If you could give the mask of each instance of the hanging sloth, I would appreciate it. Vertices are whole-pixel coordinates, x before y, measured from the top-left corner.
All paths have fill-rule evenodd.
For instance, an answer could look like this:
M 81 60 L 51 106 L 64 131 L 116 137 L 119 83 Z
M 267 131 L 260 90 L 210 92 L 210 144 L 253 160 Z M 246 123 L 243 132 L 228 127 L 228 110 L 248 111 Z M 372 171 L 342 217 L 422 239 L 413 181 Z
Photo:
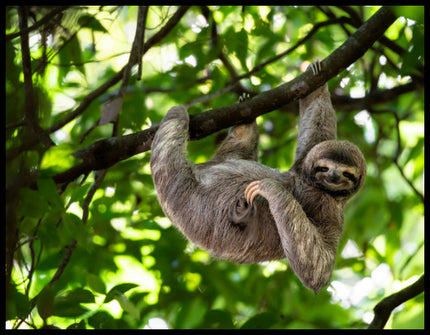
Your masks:
M 151 171 L 159 202 L 164 212 L 172 222 L 190 241 L 209 252 L 212 256 L 238 263 L 252 263 L 287 258 L 293 270 L 305 286 L 317 293 L 329 283 L 335 263 L 337 249 L 343 226 L 343 210 L 346 203 L 363 185 L 366 173 L 366 162 L 360 150 L 350 142 L 337 140 L 336 120 L 327 85 L 327 83 L 300 100 L 299 130 L 294 164 L 289 171 L 282 173 L 258 162 L 258 129 L 255 122 L 234 127 L 222 143 L 212 159 L 204 164 L 193 164 L 186 158 L 186 149 L 189 138 L 189 116 L 184 106 L 176 106 L 170 109 L 162 121 L 152 143 Z M 315 75 L 321 71 L 320 62 L 313 62 L 310 67 Z

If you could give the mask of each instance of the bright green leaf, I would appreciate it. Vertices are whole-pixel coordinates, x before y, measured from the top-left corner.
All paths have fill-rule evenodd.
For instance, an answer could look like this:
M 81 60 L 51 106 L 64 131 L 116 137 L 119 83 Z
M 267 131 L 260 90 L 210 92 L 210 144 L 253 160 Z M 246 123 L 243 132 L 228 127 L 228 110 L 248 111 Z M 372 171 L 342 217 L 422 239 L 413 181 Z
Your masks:
M 74 146 L 68 143 L 62 143 L 52 147 L 46 151 L 42 159 L 40 166 L 42 170 L 49 170 L 53 172 L 51 173 L 57 172 L 61 172 L 75 165 L 78 161 L 71 155 L 75 150 Z
M 107 303 L 111 301 L 116 298 L 118 294 L 123 294 L 131 289 L 132 289 L 138 286 L 137 284 L 131 283 L 125 283 L 117 285 L 110 290 L 107 294 L 105 298 L 104 303 Z

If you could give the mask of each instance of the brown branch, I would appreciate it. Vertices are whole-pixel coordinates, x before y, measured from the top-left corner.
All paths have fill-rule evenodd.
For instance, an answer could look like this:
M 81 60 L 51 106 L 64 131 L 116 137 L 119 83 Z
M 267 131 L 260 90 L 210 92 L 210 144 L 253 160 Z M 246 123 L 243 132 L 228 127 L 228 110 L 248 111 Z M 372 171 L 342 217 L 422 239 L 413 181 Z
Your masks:
M 359 110 L 368 108 L 368 107 L 373 105 L 385 103 L 393 100 L 400 96 L 400 95 L 415 91 L 421 91 L 424 86 L 424 80 L 420 78 L 416 77 L 411 82 L 404 84 L 399 85 L 389 89 L 379 90 L 371 90 L 365 97 L 359 98 L 352 98 L 349 96 L 336 95 L 332 95 L 332 102 L 336 110 L 341 110 L 346 112 Z
M 422 275 L 416 282 L 400 291 L 389 296 L 385 298 L 377 304 L 374 308 L 374 318 L 368 328 L 369 329 L 383 329 L 390 316 L 392 311 L 398 306 L 403 303 L 413 298 L 424 291 L 424 275 Z
M 141 64 L 140 60 L 143 55 L 143 42 L 146 20 L 148 10 L 148 6 L 139 6 L 138 13 L 135 36 L 130 53 L 129 60 L 126 66 L 123 74 L 122 83 L 118 93 L 118 97 L 122 97 L 126 90 L 131 74 L 131 70 L 133 66 L 137 63 Z
M 293 46 L 277 55 L 270 59 L 265 61 L 262 63 L 257 65 L 252 69 L 248 72 L 238 76 L 238 79 L 248 78 L 266 66 L 286 56 L 291 53 L 307 41 L 321 28 L 329 25 L 343 23 L 347 23 L 349 22 L 348 18 L 344 17 L 338 17 L 340 18 L 335 18 L 325 21 L 314 24 L 311 30 L 301 39 Z
M 273 89 L 262 93 L 245 102 L 207 111 L 200 114 L 191 116 L 190 125 L 190 139 L 200 139 L 222 129 L 251 120 L 262 114 L 268 113 L 306 95 L 338 74 L 361 57 L 395 20 L 395 16 L 387 8 L 383 7 L 367 21 L 341 46 L 321 62 L 322 70 L 318 76 L 313 76 L 310 72 L 306 72 L 291 81 Z M 54 180 L 58 183 L 68 182 L 76 178 L 83 173 L 87 173 L 91 170 L 103 169 L 113 165 L 117 162 L 130 157 L 138 153 L 149 150 L 155 133 L 158 127 L 154 126 L 150 128 L 140 132 L 120 137 L 107 139 L 98 141 L 87 147 L 78 151 L 74 156 L 84 159 L 82 163 L 64 172 L 54 176 Z
M 45 287 L 51 287 L 55 285 L 63 273 L 71 258 L 73 252 L 76 247 L 77 243 L 77 240 L 73 239 L 72 239 L 70 243 L 66 246 L 67 251 L 62 260 L 56 272 L 50 281 Z M 44 287 L 37 295 L 31 299 L 29 309 L 28 311 L 31 312 L 36 305 L 41 294 L 43 294 L 45 288 Z
M 151 128 L 135 133 L 119 137 L 114 137 L 97 141 L 89 146 L 78 151 L 74 155 L 75 157 L 83 159 L 83 162 L 65 171 L 54 176 L 53 178 L 56 183 L 63 183 L 72 181 L 81 175 L 89 172 L 93 170 L 105 169 L 113 165 L 119 161 L 126 159 L 136 154 L 149 150 L 152 142 L 152 139 L 158 127 L 156 126 L 151 127 Z
M 63 273 L 66 267 L 70 260 L 72 254 L 76 246 L 77 242 L 75 239 L 71 239 L 73 240 L 66 247 L 67 251 L 61 262 L 61 263 L 59 267 L 51 280 L 48 285 L 52 286 L 56 283 Z
M 47 24 L 50 21 L 69 7 L 70 6 L 60 6 L 53 9 L 41 19 L 31 26 L 24 29 L 20 29 L 20 31 L 15 33 L 7 34 L 5 37 L 6 40 L 11 40 L 17 37 L 19 37 L 29 33 L 32 31 L 37 29 L 43 25 Z

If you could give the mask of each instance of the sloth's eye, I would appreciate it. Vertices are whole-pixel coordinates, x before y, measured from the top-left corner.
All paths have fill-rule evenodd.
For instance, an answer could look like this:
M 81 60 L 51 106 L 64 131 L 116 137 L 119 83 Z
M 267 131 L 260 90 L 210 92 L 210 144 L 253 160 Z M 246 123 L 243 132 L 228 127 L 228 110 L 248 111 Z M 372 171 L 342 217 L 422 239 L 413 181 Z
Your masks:
M 354 175 L 350 173 L 346 172 L 343 172 L 343 176 L 353 181 L 357 180 L 356 179 Z
M 326 172 L 330 169 L 327 167 L 323 166 L 319 166 L 316 168 L 316 172 Z

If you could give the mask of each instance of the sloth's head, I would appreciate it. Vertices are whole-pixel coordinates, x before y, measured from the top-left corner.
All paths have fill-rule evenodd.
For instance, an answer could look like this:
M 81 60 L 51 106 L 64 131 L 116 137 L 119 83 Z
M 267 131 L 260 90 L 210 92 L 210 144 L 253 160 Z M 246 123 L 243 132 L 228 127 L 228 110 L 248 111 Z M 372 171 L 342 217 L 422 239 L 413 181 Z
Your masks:
M 307 155 L 304 162 L 304 170 L 308 180 L 315 186 L 326 192 L 336 198 L 341 198 L 348 199 L 360 189 L 364 182 L 366 174 L 366 162 L 361 152 L 358 147 L 351 143 L 346 141 L 331 140 L 322 142 L 312 148 Z

